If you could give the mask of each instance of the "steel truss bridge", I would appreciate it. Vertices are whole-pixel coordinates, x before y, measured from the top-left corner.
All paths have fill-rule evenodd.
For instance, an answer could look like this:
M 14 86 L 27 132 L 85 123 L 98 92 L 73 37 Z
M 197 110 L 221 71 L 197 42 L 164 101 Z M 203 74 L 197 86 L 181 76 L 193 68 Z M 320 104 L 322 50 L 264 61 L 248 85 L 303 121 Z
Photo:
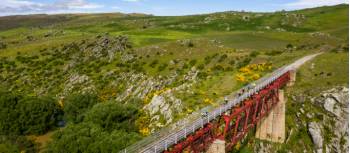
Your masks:
M 143 153 L 180 153 L 184 151 L 197 153 L 206 151 L 210 145 L 217 139 L 225 140 L 226 151 L 230 151 L 237 142 L 241 140 L 249 131 L 255 127 L 260 120 L 264 118 L 279 101 L 278 96 L 279 89 L 283 88 L 289 82 L 291 72 L 302 65 L 302 64 L 320 54 L 320 53 L 304 57 L 287 66 L 282 67 L 276 70 L 269 75 L 255 81 L 255 87 L 247 86 L 241 89 L 244 93 L 231 99 L 226 103 L 209 112 L 207 116 L 198 118 L 190 124 L 179 130 L 170 132 L 165 135 L 160 136 L 152 141 L 142 141 L 126 148 L 120 152 L 123 153 L 134 153 L 138 152 Z

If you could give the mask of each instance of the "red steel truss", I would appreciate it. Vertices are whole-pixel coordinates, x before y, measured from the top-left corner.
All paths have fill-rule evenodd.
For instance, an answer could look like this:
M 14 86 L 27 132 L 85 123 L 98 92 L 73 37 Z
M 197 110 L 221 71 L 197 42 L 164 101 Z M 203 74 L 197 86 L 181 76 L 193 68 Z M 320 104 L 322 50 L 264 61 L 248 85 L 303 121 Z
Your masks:
M 218 119 L 214 120 L 195 132 L 171 147 L 171 148 L 163 152 L 168 153 L 180 153 L 184 151 L 189 152 L 197 153 L 205 151 L 214 140 L 219 139 L 225 140 L 226 147 L 226 151 L 230 151 L 236 143 L 242 139 L 249 131 L 255 127 L 260 120 L 266 116 L 275 105 L 279 102 L 278 95 L 278 90 L 284 86 L 290 79 L 290 72 L 287 72 L 273 82 L 257 93 L 247 99 L 239 105 L 234 107 L 229 111 L 221 115 Z

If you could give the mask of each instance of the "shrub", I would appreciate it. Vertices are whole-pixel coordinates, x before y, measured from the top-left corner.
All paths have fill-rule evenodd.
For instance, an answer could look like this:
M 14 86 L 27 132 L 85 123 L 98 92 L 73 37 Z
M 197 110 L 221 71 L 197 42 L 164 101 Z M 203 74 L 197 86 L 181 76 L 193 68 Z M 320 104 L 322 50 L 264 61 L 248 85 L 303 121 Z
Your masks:
M 21 152 L 30 153 L 36 153 L 38 152 L 38 148 L 36 144 L 31 140 L 27 138 L 24 136 L 7 136 L 4 135 L 0 136 L 0 152 L 3 153 L 13 153 L 23 151 Z
M 199 72 L 198 74 L 198 78 L 203 79 L 204 79 L 209 75 L 205 72 Z
M 25 98 L 20 101 L 20 105 L 17 106 L 17 111 L 21 112 L 18 119 L 21 124 L 21 133 L 28 134 L 42 134 L 46 132 L 56 126 L 56 123 L 59 121 L 61 112 L 57 102 L 56 104 L 54 99 L 47 97 L 28 97 L 26 98 Z
M 1 117 L 0 124 L 0 135 L 9 134 L 11 133 L 20 134 L 20 123 L 15 120 L 19 117 L 20 113 L 16 111 L 16 108 L 19 102 L 20 97 L 4 90 L 5 89 L 0 89 L 0 119 Z
M 82 121 L 84 117 L 84 113 L 88 110 L 93 106 L 99 102 L 98 97 L 97 95 L 89 94 L 72 94 L 74 95 L 70 95 L 65 101 L 64 99 L 64 108 L 65 118 L 69 121 L 73 121 L 71 122 L 77 123 Z
M 204 60 L 206 62 L 204 62 L 206 65 L 210 63 L 212 59 L 210 56 L 206 56 Z
M 0 41 L 0 49 L 6 49 L 7 47 L 7 45 L 3 42 Z
M 259 54 L 260 56 L 260 52 L 256 51 L 254 51 L 250 53 L 249 56 L 253 58 L 258 56 Z
M 249 64 L 251 60 L 251 58 L 245 58 L 244 60 L 238 63 L 237 68 L 241 68 Z
M 189 68 L 189 65 L 186 63 L 185 62 L 182 68 L 185 69 Z
M 164 69 L 169 65 L 165 63 L 158 66 L 158 71 L 160 72 L 164 70 Z
M 48 144 L 46 151 L 48 153 L 66 152 L 73 153 L 91 152 L 102 153 L 117 152 L 140 139 L 140 136 L 136 133 L 132 132 L 130 133 L 120 130 L 115 130 L 111 132 L 104 131 L 99 125 L 88 122 L 82 122 L 84 123 L 75 124 L 67 126 L 66 128 L 62 130 L 57 132 L 53 137 L 53 141 Z
M 220 57 L 218 61 L 219 62 L 223 62 L 228 56 L 225 54 L 221 56 Z
M 274 56 L 279 55 L 283 53 L 282 51 L 278 51 L 274 50 L 272 51 L 266 52 L 265 54 L 270 56 Z
M 157 59 L 153 60 L 149 65 L 150 67 L 154 68 L 159 62 Z
M 194 66 L 197 62 L 197 60 L 193 59 L 189 62 L 189 64 L 191 67 Z
M 189 41 L 187 45 L 189 47 L 194 47 L 194 43 L 191 41 Z
M 292 49 L 294 46 L 291 44 L 287 44 L 286 47 L 288 49 Z
M 9 92 L 4 91 L 0 91 L 0 134 L 41 134 L 46 132 L 52 128 L 55 127 L 61 116 L 61 112 L 57 103 L 52 98 L 46 97 L 24 97 L 13 94 Z
M 138 116 L 138 109 L 135 107 L 129 104 L 123 104 L 116 102 L 111 101 L 109 102 L 99 103 L 92 107 L 86 114 L 84 120 L 86 122 L 91 122 L 95 124 L 99 125 L 105 130 L 111 131 L 115 129 L 119 129 L 120 130 L 122 129 L 129 132 L 133 131 L 137 131 L 137 130 L 134 124 L 135 121 Z
M 198 67 L 199 70 L 203 70 L 204 68 L 204 64 L 200 64 Z
M 215 71 L 223 71 L 225 69 L 220 65 L 215 65 L 212 69 Z

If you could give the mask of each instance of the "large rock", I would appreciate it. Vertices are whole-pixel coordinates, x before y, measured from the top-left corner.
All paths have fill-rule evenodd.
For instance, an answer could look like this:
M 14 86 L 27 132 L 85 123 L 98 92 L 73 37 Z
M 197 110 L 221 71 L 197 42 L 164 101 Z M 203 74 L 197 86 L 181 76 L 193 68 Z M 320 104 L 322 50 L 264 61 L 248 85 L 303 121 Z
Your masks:
M 312 138 L 313 144 L 314 142 L 315 149 L 317 153 L 322 153 L 323 147 L 323 140 L 322 133 L 320 125 L 315 122 L 310 122 L 308 126 L 308 130 Z
M 313 103 L 320 106 L 324 108 L 328 113 L 323 115 L 323 127 L 330 129 L 331 133 L 327 133 L 328 135 L 332 135 L 330 142 L 326 142 L 328 143 L 326 147 L 326 152 L 348 152 L 348 132 L 349 118 L 348 120 L 349 97 L 348 88 L 344 87 L 338 87 L 322 92 L 320 97 L 312 98 Z M 316 134 L 314 129 L 318 129 L 316 125 L 313 125 L 311 130 L 313 130 L 314 135 Z
M 330 97 L 329 97 L 325 99 L 323 107 L 325 107 L 323 108 L 329 112 L 334 113 L 335 113 L 334 110 L 336 109 L 334 107 L 337 102 L 334 98 Z
M 325 110 L 334 115 L 338 117 L 336 118 L 343 118 L 347 116 L 348 116 L 348 101 L 349 103 L 348 96 L 349 98 L 348 90 L 345 86 L 344 88 L 335 88 L 327 91 L 322 94 L 323 101 L 322 98 L 319 102 L 322 104 L 323 102 L 323 106 Z

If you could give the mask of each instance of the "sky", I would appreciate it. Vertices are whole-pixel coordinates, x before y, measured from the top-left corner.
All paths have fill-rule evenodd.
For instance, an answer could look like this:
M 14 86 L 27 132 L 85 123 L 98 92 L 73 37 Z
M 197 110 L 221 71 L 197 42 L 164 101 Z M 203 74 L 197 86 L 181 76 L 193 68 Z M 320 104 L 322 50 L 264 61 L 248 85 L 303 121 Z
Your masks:
M 0 0 L 0 16 L 30 14 L 50 14 L 73 13 L 94 13 L 111 12 L 134 13 L 142 13 L 163 16 L 185 15 L 229 11 L 242 11 L 240 10 L 259 12 L 269 12 L 281 10 L 291 10 L 321 6 L 330 5 L 334 5 L 344 3 L 348 3 L 348 0 Z

